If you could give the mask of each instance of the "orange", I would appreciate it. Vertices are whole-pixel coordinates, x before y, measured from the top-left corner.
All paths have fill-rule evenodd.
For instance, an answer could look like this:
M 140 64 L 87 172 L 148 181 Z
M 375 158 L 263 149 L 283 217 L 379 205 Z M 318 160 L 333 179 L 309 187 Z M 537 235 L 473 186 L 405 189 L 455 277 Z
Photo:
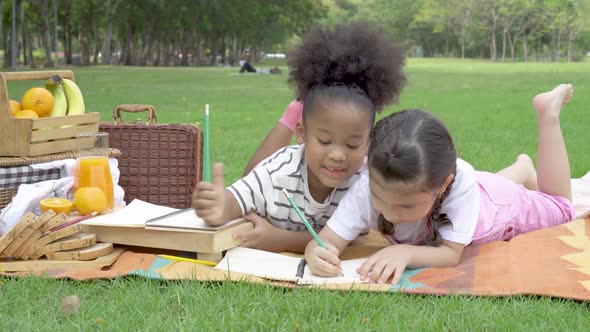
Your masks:
M 21 107 L 24 109 L 29 109 L 35 111 L 39 117 L 44 117 L 48 116 L 52 113 L 55 102 L 52 93 L 44 88 L 37 87 L 27 90 L 23 96 L 21 103 Z
M 25 109 L 15 113 L 13 116 L 15 118 L 23 118 L 38 119 L 39 117 L 37 113 L 33 111 L 28 109 Z
M 72 211 L 73 207 L 73 203 L 67 199 L 55 197 L 53 198 L 47 198 L 40 201 L 40 207 L 43 212 L 49 210 L 53 210 L 57 214 L 63 213 L 68 214 Z
M 96 187 L 81 187 L 75 192 L 73 205 L 80 214 L 83 215 L 89 214 L 93 212 L 102 213 L 107 207 L 107 198 L 104 192 L 100 188 Z
M 17 101 L 13 100 L 10 100 L 9 102 L 11 114 L 12 115 L 14 116 L 17 112 L 22 110 L 21 104 Z

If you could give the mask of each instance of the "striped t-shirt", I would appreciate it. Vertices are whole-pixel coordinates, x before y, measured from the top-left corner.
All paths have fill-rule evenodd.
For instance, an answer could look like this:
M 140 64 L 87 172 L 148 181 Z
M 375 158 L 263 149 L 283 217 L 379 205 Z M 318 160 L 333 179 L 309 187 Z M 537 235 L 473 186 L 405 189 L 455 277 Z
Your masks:
M 348 189 L 359 178 L 360 170 L 351 178 L 333 190 L 324 202 L 316 202 L 309 191 L 307 176 L 307 166 L 304 156 L 304 145 L 293 145 L 281 149 L 257 165 L 250 173 L 227 188 L 239 203 L 242 213 L 254 212 L 270 221 L 275 227 L 293 231 L 300 231 L 305 230 L 305 226 L 282 192 L 283 187 L 289 192 L 297 206 L 305 215 L 314 228 L 319 229 L 324 227 Z

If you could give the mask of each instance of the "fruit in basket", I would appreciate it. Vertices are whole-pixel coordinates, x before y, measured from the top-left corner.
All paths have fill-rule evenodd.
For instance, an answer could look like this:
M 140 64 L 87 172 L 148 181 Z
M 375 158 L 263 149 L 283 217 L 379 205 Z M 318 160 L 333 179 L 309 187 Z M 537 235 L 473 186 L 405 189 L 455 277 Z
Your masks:
M 23 119 L 27 118 L 32 119 L 38 119 L 39 117 L 37 113 L 31 110 L 25 109 L 15 113 L 13 116 L 15 118 L 19 118 Z
M 68 214 L 72 211 L 73 207 L 73 203 L 69 200 L 64 198 L 52 197 L 54 198 L 47 198 L 40 201 L 40 209 L 44 212 L 48 210 L 53 210 L 57 214 L 63 213 Z
M 21 104 L 17 101 L 13 100 L 9 100 L 9 102 L 11 114 L 12 115 L 14 116 L 15 113 L 22 110 Z
M 89 214 L 93 212 L 102 213 L 107 207 L 107 198 L 104 192 L 100 188 L 96 187 L 81 187 L 75 192 L 73 205 L 80 214 L 83 215 Z
M 58 75 L 54 75 L 47 80 L 45 84 L 47 90 L 51 92 L 53 96 L 55 101 L 52 113 L 49 115 L 53 117 L 58 116 L 65 116 L 67 113 L 68 104 L 62 83 L 62 78 Z
M 62 78 L 62 84 L 67 100 L 68 107 L 67 111 L 67 115 L 76 115 L 85 113 L 85 108 L 84 99 L 81 92 L 79 88 L 74 81 L 70 80 L 71 79 Z
M 53 110 L 54 105 L 55 101 L 52 94 L 47 89 L 39 87 L 35 87 L 26 91 L 21 101 L 21 105 L 22 109 L 31 110 L 37 113 L 38 117 L 46 117 L 50 115 Z

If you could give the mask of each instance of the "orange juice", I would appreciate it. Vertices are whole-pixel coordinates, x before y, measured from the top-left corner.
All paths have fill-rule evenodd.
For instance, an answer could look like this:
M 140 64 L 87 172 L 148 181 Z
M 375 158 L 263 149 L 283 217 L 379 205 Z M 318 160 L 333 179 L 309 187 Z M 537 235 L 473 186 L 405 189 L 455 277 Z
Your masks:
M 107 198 L 107 208 L 114 208 L 114 197 L 113 184 L 110 170 L 108 157 L 80 157 L 78 160 L 78 165 L 75 189 L 86 187 L 98 187 L 103 190 Z

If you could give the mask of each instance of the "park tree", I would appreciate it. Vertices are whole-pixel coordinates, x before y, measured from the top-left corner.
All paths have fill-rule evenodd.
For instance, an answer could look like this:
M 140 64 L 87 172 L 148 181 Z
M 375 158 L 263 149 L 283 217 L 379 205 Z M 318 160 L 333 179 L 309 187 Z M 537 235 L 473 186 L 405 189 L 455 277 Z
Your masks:
M 494 61 L 506 61 L 509 51 L 512 62 L 521 57 L 527 62 L 532 55 L 538 60 L 559 61 L 562 55 L 567 55 L 568 62 L 576 60 L 589 49 L 590 0 L 582 0 L 248 0 L 49 0 L 0 0 L 0 46 L 4 51 L 4 67 L 16 68 L 17 64 L 32 67 L 38 65 L 49 67 L 56 66 L 57 50 L 63 50 L 65 63 L 87 65 L 103 64 L 126 65 L 178 65 L 182 66 L 236 64 L 245 50 L 250 50 L 255 59 L 264 51 L 283 47 L 288 40 L 300 35 L 314 24 L 332 26 L 337 23 L 363 20 L 375 22 L 411 55 L 439 56 L 488 57 Z

